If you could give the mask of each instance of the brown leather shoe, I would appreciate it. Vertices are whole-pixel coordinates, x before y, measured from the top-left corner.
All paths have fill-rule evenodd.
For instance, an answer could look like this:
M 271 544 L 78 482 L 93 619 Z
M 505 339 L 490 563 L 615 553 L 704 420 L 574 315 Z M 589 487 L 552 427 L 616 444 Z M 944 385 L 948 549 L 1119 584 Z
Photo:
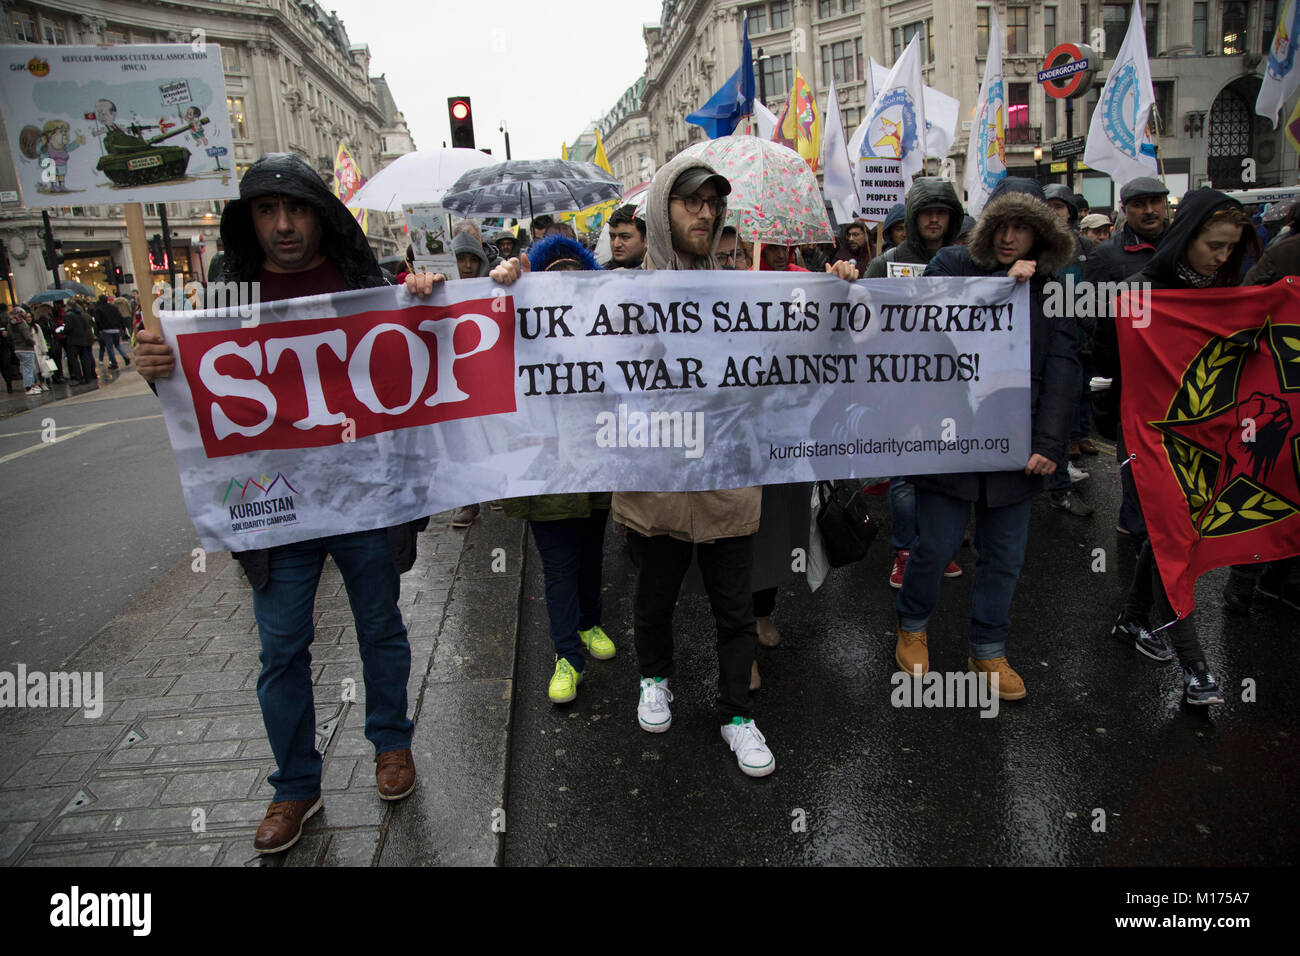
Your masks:
M 1099 447 L 1089 439 L 1085 438 L 1078 442 L 1079 449 L 1085 454 L 1090 455 L 1097 455 L 1100 451 Z
M 756 624 L 759 643 L 765 647 L 775 647 L 779 645 L 781 639 L 779 631 L 773 624 L 770 617 L 756 617 Z
M 909 675 L 914 675 L 918 666 L 922 675 L 929 671 L 927 634 L 925 631 L 914 632 L 904 631 L 900 627 L 897 631 L 896 661 L 900 669 Z
M 323 805 L 323 798 L 319 794 L 315 797 L 296 801 L 280 801 L 271 803 L 264 818 L 255 835 L 254 844 L 255 851 L 262 854 L 278 853 L 287 850 L 299 840 L 305 821 L 317 812 Z
M 1069 447 L 1069 458 L 1072 460 L 1078 460 L 1081 456 L 1082 453 L 1081 448 L 1081 444 L 1078 442 L 1070 442 Z
M 377 789 L 382 800 L 393 801 L 404 799 L 414 789 L 416 776 L 412 753 L 410 749 L 385 752 L 375 757 Z
M 1023 680 L 1009 664 L 1007 658 L 1002 657 L 994 659 L 980 660 L 968 659 L 969 666 L 977 675 L 981 673 L 998 674 L 998 695 L 1000 699 L 1009 700 L 1018 700 L 1026 697 L 1027 691 Z

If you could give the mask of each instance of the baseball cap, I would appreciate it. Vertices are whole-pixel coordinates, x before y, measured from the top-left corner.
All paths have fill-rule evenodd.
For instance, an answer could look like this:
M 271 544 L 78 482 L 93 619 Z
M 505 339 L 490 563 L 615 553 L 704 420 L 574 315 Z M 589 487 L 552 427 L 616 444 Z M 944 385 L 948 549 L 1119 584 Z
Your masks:
M 673 183 L 673 193 L 683 196 L 690 196 L 706 183 L 712 181 L 716 188 L 719 196 L 727 196 L 731 191 L 730 180 L 706 166 L 695 166 L 685 170 Z
M 1147 176 L 1133 179 L 1123 186 L 1120 193 L 1121 203 L 1141 196 L 1168 195 L 1170 190 L 1157 178 Z

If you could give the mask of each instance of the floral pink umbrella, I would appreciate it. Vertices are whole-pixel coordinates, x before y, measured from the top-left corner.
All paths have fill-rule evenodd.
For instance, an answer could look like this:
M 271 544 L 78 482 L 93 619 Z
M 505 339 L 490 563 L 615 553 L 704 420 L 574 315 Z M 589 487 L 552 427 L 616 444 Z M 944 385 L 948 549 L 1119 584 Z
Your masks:
M 815 176 L 804 159 L 786 146 L 750 135 L 732 135 L 693 144 L 681 153 L 703 159 L 731 182 L 732 191 L 727 198 L 727 224 L 735 226 L 741 238 L 766 244 L 795 245 L 835 242 Z

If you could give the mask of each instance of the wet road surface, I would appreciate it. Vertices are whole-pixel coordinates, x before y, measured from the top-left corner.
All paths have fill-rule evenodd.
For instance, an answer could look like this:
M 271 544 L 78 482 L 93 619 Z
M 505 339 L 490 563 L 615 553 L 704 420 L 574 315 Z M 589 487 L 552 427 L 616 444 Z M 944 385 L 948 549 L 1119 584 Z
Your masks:
M 1259 602 L 1250 618 L 1231 616 L 1221 608 L 1224 569 L 1203 576 L 1197 590 L 1200 637 L 1229 702 L 1206 710 L 1182 705 L 1180 668 L 1153 662 L 1108 636 L 1137 556 L 1130 540 L 1115 533 L 1119 486 L 1112 456 L 1084 460 L 1093 477 L 1080 486 L 1097 511 L 1087 520 L 1050 509 L 1045 495 L 1035 501 L 1026 563 L 1014 602 L 1008 656 L 1028 685 L 1024 701 L 1000 703 L 997 718 L 981 718 L 979 708 L 893 707 L 894 616 L 887 497 L 872 500 L 882 530 L 865 562 L 835 571 L 815 595 L 801 579 L 782 587 L 774 616 L 783 643 L 759 653 L 763 689 L 753 697 L 754 717 L 776 756 L 776 773 L 760 781 L 743 776 L 721 736 L 714 708 L 717 668 L 712 617 L 703 594 L 687 593 L 677 606 L 673 725 L 665 735 L 645 734 L 635 722 L 639 678 L 632 638 L 633 571 L 612 520 L 606 542 L 604 626 L 620 650 L 611 662 L 589 661 L 575 703 L 554 707 L 545 696 L 553 665 L 539 560 L 528 539 L 509 779 L 505 863 L 512 865 L 686 864 L 1037 865 L 1292 865 L 1300 856 L 1300 758 L 1297 754 L 1297 619 L 1283 605 Z M 930 632 L 931 668 L 964 671 L 974 553 L 962 548 L 963 578 L 947 580 Z M 1107 571 L 1093 572 L 1096 548 L 1104 549 Z M 1255 681 L 1255 702 L 1242 701 L 1245 679 Z

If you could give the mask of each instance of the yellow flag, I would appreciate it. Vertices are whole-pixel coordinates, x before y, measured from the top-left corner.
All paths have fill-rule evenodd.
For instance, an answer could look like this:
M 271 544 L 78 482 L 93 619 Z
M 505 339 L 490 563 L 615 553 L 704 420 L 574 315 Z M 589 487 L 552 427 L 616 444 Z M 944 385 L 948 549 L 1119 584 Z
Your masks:
M 567 142 L 562 142 L 561 159 L 566 160 L 568 159 Z
M 1296 105 L 1289 118 L 1286 127 L 1287 137 L 1293 148 L 1300 153 L 1300 99 L 1298 99 Z
M 346 205 L 365 182 L 352 156 L 343 141 L 340 140 L 334 162 L 334 176 L 333 193 Z M 364 209 L 350 209 L 364 233 L 367 228 L 368 213 Z
M 817 172 L 821 141 L 820 119 L 811 90 L 800 72 L 796 69 L 793 88 L 779 117 L 772 139 L 794 150 L 807 161 L 813 172 Z
M 595 130 L 596 142 L 596 148 L 593 163 L 606 172 L 612 174 L 612 170 L 607 157 L 598 129 Z

